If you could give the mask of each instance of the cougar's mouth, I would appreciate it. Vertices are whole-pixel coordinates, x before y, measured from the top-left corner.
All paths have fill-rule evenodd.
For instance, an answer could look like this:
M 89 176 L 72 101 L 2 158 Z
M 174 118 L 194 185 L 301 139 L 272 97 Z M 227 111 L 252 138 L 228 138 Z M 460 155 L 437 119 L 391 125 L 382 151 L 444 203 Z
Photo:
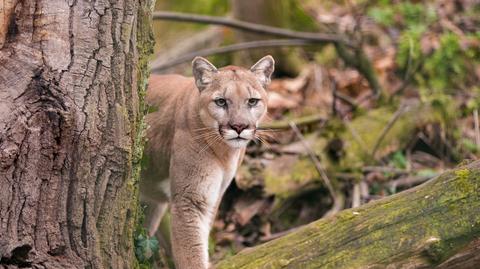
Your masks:
M 234 130 L 226 129 L 225 126 L 220 125 L 218 128 L 218 132 L 223 139 L 228 142 L 237 143 L 241 143 L 239 144 L 244 145 L 253 138 L 249 137 L 252 136 L 255 132 L 255 130 L 247 130 L 247 135 L 244 130 L 244 132 L 240 134 L 236 133 Z M 250 132 L 254 133 L 252 134 L 248 133 Z
M 239 141 L 246 140 L 244 141 L 248 140 L 248 139 L 240 137 L 239 135 L 238 137 L 229 139 L 227 140 L 237 141 Z

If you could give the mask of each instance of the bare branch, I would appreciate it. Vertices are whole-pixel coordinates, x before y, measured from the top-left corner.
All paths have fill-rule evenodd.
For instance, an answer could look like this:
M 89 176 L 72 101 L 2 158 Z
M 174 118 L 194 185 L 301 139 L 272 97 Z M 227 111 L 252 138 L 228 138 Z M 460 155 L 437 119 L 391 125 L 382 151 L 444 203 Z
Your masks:
M 359 105 L 358 104 L 353 98 L 343 93 L 336 91 L 335 90 L 334 95 L 335 97 L 351 106 L 352 111 L 353 110 L 357 109 Z
M 354 184 L 352 192 L 352 208 L 355 208 L 360 206 L 361 204 L 361 191 L 360 182 L 358 182 Z
M 332 34 L 295 31 L 287 29 L 263 25 L 247 22 L 221 17 L 210 16 L 172 12 L 160 11 L 153 13 L 153 20 L 167 20 L 183 22 L 190 22 L 221 25 L 241 30 L 262 34 L 271 35 L 303 40 L 321 44 L 328 43 L 333 43 L 339 55 L 346 64 L 355 68 L 363 75 L 368 82 L 373 92 L 375 97 L 380 97 L 382 93 L 382 88 L 378 81 L 370 61 L 360 47 L 355 45 L 344 37 L 340 35 Z M 355 53 L 349 53 L 346 47 L 353 49 Z M 271 45 L 263 47 L 272 47 Z M 278 47 L 283 45 L 274 45 Z M 234 49 L 234 51 L 239 49 Z M 153 70 L 157 71 L 158 69 Z
M 174 46 L 162 49 L 155 55 L 155 59 L 150 62 L 150 66 L 162 66 L 181 57 L 194 51 L 201 50 L 205 48 L 210 48 L 217 47 L 221 45 L 224 39 L 222 27 L 218 26 L 208 26 L 205 30 L 199 31 L 182 39 L 182 42 L 176 42 Z
M 290 122 L 294 122 L 296 126 L 302 126 L 320 123 L 324 123 L 326 122 L 326 118 L 322 115 L 318 114 L 314 114 L 314 115 L 305 116 L 288 120 L 284 120 L 268 122 L 261 124 L 260 127 L 262 129 L 271 129 L 276 130 L 287 129 L 291 128 L 290 126 Z
M 265 34 L 312 41 L 318 43 L 340 43 L 346 46 L 352 47 L 352 43 L 343 37 L 338 35 L 321 33 L 305 32 L 296 31 L 275 27 L 263 25 L 220 17 L 181 13 L 173 12 L 159 11 L 153 13 L 153 20 L 168 20 L 184 22 L 190 22 L 221 25 L 245 31 L 261 34 Z
M 404 177 L 391 181 L 388 183 L 388 187 L 395 190 L 399 187 L 406 188 L 406 187 L 411 188 L 409 187 L 415 186 L 424 182 L 438 175 L 434 174 L 432 175 L 418 176 L 410 176 Z
M 328 177 L 325 170 L 318 159 L 313 151 L 310 147 L 306 142 L 304 137 L 293 121 L 292 122 L 291 120 L 290 125 L 291 128 L 299 139 L 306 150 L 312 161 L 317 171 L 320 175 L 323 181 L 323 182 L 329 191 L 332 198 L 334 199 L 336 198 L 336 194 L 334 189 L 329 178 Z
M 180 57 L 175 58 L 170 61 L 165 61 L 162 63 L 152 64 L 151 69 L 152 72 L 160 72 L 164 70 L 168 69 L 182 63 L 190 62 L 194 57 L 199 56 L 206 57 L 212 55 L 231 52 L 242 50 L 259 48 L 266 47 L 275 47 L 296 46 L 300 46 L 311 45 L 316 43 L 308 40 L 296 39 L 285 39 L 283 40 L 266 40 L 247 42 L 239 43 L 232 45 L 217 48 L 213 48 L 196 51 L 192 52 Z
M 388 132 L 394 125 L 395 123 L 400 117 L 407 109 L 409 107 L 405 106 L 401 106 L 394 114 L 389 121 L 382 131 L 375 144 L 371 153 L 372 158 L 375 159 L 375 155 L 380 146 L 380 145 Z

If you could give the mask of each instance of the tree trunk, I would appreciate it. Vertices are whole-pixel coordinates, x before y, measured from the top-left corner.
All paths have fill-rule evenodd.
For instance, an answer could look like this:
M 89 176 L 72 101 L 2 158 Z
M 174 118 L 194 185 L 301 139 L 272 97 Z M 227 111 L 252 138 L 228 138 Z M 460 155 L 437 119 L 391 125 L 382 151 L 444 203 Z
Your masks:
M 260 246 L 244 251 L 219 263 L 217 269 L 234 268 L 457 268 L 461 269 L 480 268 L 480 160 L 467 166 L 450 171 L 420 186 L 358 208 L 343 211 L 332 217 L 314 222 L 288 235 Z
M 7 0 L 0 3 L 0 268 L 32 267 L 37 268 L 133 268 L 136 263 L 134 252 L 134 232 L 138 212 L 137 185 L 144 115 L 143 96 L 147 79 L 147 57 L 152 48 L 150 21 L 153 0 Z

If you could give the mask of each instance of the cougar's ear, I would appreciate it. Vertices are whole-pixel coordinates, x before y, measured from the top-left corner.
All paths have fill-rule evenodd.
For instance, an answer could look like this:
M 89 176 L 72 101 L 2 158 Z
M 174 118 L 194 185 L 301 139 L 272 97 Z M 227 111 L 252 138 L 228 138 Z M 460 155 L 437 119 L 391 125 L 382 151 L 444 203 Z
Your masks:
M 250 68 L 250 71 L 253 72 L 264 88 L 267 88 L 271 80 L 271 76 L 274 70 L 274 66 L 275 62 L 272 56 L 268 55 L 259 60 L 259 61 Z
M 193 61 L 192 62 L 192 68 L 193 74 L 197 88 L 201 91 L 203 90 L 212 82 L 213 78 L 213 74 L 217 72 L 217 68 L 207 60 L 205 58 L 199 57 L 195 57 Z

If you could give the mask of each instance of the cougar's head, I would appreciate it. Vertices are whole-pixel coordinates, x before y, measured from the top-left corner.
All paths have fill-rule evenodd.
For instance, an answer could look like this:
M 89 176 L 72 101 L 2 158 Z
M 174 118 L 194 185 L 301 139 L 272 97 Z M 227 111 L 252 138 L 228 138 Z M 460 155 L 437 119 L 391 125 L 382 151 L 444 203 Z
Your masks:
M 266 56 L 261 59 L 249 69 L 233 66 L 229 66 L 218 69 L 204 58 L 197 57 L 192 61 L 195 83 L 200 93 L 199 115 L 202 122 L 222 139 L 231 147 L 237 148 L 246 146 L 250 140 L 255 138 L 256 130 L 258 125 L 267 112 L 267 95 L 266 88 L 270 82 L 270 78 L 274 70 L 274 59 L 270 56 Z

